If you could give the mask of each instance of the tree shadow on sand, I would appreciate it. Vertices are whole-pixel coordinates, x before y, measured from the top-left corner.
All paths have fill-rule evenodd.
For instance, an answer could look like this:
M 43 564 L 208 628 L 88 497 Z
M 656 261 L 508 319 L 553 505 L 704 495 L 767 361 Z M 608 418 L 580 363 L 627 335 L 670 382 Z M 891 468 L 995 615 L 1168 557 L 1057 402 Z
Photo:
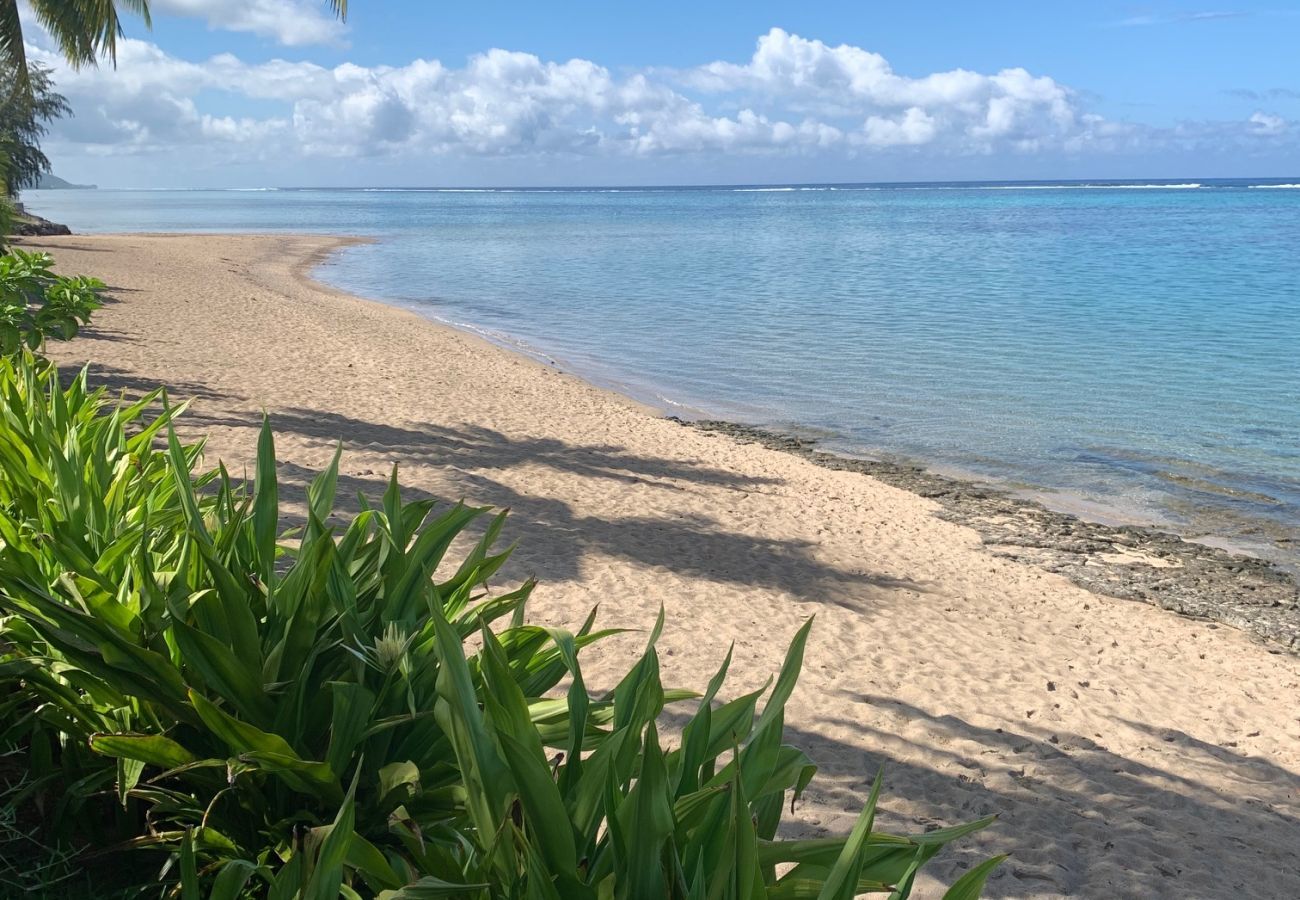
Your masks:
M 668 488 L 677 488 L 667 481 L 677 479 L 714 485 L 753 486 L 778 483 L 777 479 L 746 476 L 730 471 L 682 461 L 632 454 L 623 447 L 609 444 L 588 444 L 544 438 L 511 438 L 495 430 L 473 425 L 453 427 L 431 425 L 405 426 L 365 421 L 335 413 L 300 409 L 279 410 L 270 418 L 277 433 L 290 432 L 331 445 L 340 441 L 346 449 L 379 451 L 407 464 L 468 467 L 478 471 L 503 469 L 526 464 L 546 466 L 575 475 L 615 480 L 626 483 L 649 483 Z M 198 412 L 189 419 L 204 424 L 237 427 L 259 427 L 260 420 L 226 416 L 205 417 Z
M 1000 852 L 1013 853 L 988 886 L 987 897 L 1203 898 L 1261 894 L 1262 886 L 1283 880 L 1287 887 L 1279 896 L 1300 897 L 1300 818 L 1271 807 L 1268 796 L 1292 804 L 1300 791 L 1300 776 L 1266 761 L 1133 721 L 1117 720 L 1115 724 L 1149 733 L 1152 743 L 1178 756 L 1181 770 L 1213 770 L 1223 790 L 1110 750 L 1102 737 L 1073 734 L 1047 726 L 1020 725 L 1017 730 L 980 727 L 954 714 L 938 714 L 877 694 L 849 695 L 870 710 L 861 720 L 822 716 L 826 728 L 856 735 L 852 743 L 829 737 L 816 730 L 787 727 L 787 741 L 806 750 L 819 766 L 817 801 L 852 813 L 861 808 L 875 772 L 883 765 L 887 797 L 907 798 L 911 816 L 892 816 L 891 827 L 917 832 L 997 813 L 999 820 L 933 871 L 948 882 L 977 858 Z M 1175 849 L 1184 860 L 1190 848 L 1195 867 L 1184 867 L 1168 852 Z M 929 765 L 902 760 L 923 753 Z M 891 720 L 910 735 L 906 739 L 887 725 Z M 684 724 L 685 714 L 677 712 L 674 724 Z
M 114 253 L 119 252 L 116 248 L 109 246 L 99 246 L 62 240 L 58 243 L 50 243 L 39 236 L 18 238 L 14 243 L 26 252 L 46 252 L 56 256 L 59 252 Z
M 179 403 L 191 398 L 231 400 L 233 395 L 216 391 L 200 383 L 179 381 L 173 378 L 161 384 L 158 380 L 142 377 L 132 372 L 109 365 L 92 362 L 84 365 L 88 372 L 88 382 L 92 388 L 105 387 L 111 395 L 121 395 L 131 399 L 140 397 L 165 385 L 172 403 Z M 60 377 L 66 381 L 81 371 L 82 365 L 70 362 L 61 364 Z M 97 333 L 92 336 L 98 339 L 117 339 L 130 340 L 130 338 L 107 338 Z M 194 421 L 195 416 L 189 414 L 186 421 Z
M 522 539 L 512 558 L 512 571 L 519 575 L 533 574 L 549 585 L 582 579 L 584 562 L 593 554 L 621 559 L 681 576 L 780 590 L 811 602 L 833 602 L 865 614 L 883 591 L 902 589 L 923 591 L 924 585 L 861 571 L 845 571 L 817 560 L 812 542 L 760 538 L 727 530 L 715 521 L 703 518 L 608 517 L 576 514 L 568 503 L 553 497 L 525 495 L 485 476 L 463 471 L 455 473 L 457 496 L 437 498 L 454 502 L 464 496 L 468 502 L 510 510 L 509 534 Z M 353 498 L 359 493 L 374 501 L 388 485 L 385 479 L 344 475 L 339 476 L 340 522 L 360 507 Z M 291 506 L 299 505 L 315 472 L 287 462 L 278 466 L 278 476 Z M 403 485 L 403 495 L 409 499 L 430 497 L 430 493 Z M 287 524 L 302 524 L 290 515 Z

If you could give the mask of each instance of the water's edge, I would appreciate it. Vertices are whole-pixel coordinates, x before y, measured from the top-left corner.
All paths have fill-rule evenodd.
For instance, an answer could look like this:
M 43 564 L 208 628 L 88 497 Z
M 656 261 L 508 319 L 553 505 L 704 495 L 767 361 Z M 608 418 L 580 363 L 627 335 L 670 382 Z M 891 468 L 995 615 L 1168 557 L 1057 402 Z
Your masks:
M 1300 585 L 1295 576 L 1268 560 L 1231 553 L 1221 548 L 1189 541 L 1154 526 L 1102 524 L 1057 511 L 992 485 L 950 477 L 907 462 L 855 458 L 818 449 L 816 441 L 786 433 L 718 420 L 686 420 L 668 417 L 684 426 L 799 456 L 827 469 L 860 473 L 939 503 L 941 518 L 975 529 L 990 552 L 1060 574 L 1093 593 L 1149 603 L 1190 617 L 1226 624 L 1300 654 Z
M 574 374 L 601 390 L 613 393 L 684 426 L 799 456 L 828 469 L 862 473 L 940 504 L 942 518 L 974 529 L 992 553 L 1063 575 L 1082 588 L 1107 596 L 1144 602 L 1190 617 L 1232 626 L 1272 645 L 1300 654 L 1300 583 L 1295 574 L 1270 561 L 1183 538 L 1162 526 L 1129 524 L 1114 525 L 1051 509 L 1041 502 L 985 482 L 942 474 L 914 461 L 859 458 L 820 449 L 815 439 L 766 428 L 709 418 L 704 411 L 685 419 L 666 410 L 663 396 L 575 371 L 547 352 L 489 330 L 443 319 L 420 305 L 371 296 L 367 299 L 419 315 L 431 323 L 466 333 L 502 349 Z M 307 262 L 299 275 L 333 291 L 351 294 L 328 280 L 328 268 L 343 244 Z

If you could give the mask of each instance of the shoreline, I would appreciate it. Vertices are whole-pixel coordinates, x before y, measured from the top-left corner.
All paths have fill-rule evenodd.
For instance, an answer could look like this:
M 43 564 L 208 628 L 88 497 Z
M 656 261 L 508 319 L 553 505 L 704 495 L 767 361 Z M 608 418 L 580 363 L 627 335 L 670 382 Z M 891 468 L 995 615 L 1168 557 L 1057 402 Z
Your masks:
M 273 424 L 285 525 L 296 525 L 306 487 L 342 446 L 338 486 L 345 516 L 357 511 L 356 495 L 379 496 L 397 465 L 405 495 L 509 508 L 504 537 L 519 547 L 493 584 L 500 591 L 536 575 L 530 621 L 572 628 L 598 606 L 600 627 L 626 629 L 584 652 L 584 676 L 595 689 L 611 688 L 662 609 L 668 621 L 658 646 L 665 685 L 705 684 L 731 648 L 734 653 L 725 701 L 760 687 L 780 663 L 790 635 L 815 616 L 797 692 L 785 715 L 788 734 L 821 768 L 787 823 L 788 836 L 813 838 L 851 829 L 878 768 L 885 767 L 880 827 L 912 833 L 996 813 L 1001 819 L 967 846 L 939 856 L 917 884 L 916 897 L 936 897 L 971 860 L 1012 851 L 986 892 L 995 898 L 1184 898 L 1218 882 L 1249 900 L 1300 895 L 1300 742 L 1295 715 L 1300 658 L 1236 630 L 1091 591 L 1045 567 L 996 553 L 973 527 L 952 521 L 942 501 L 815 459 L 670 421 L 619 395 L 398 307 L 341 292 L 304 276 L 303 265 L 343 243 L 328 237 L 106 235 L 23 241 L 54 254 L 61 272 L 94 274 L 110 285 L 110 301 L 77 340 L 49 348 L 65 369 L 89 365 L 91 383 L 129 394 L 166 383 L 173 397 L 193 401 L 177 425 L 183 439 L 207 438 L 206 464 L 249 473 L 264 412 Z M 663 732 L 681 724 L 670 708 Z
M 1063 575 L 1084 589 L 1116 598 L 1148 603 L 1186 617 L 1228 625 L 1300 655 L 1300 578 L 1279 563 L 1232 544 L 1230 536 L 1209 534 L 1229 544 L 1203 542 L 1184 537 L 1162 523 L 1115 523 L 1052 508 L 1042 500 L 975 477 L 937 472 L 923 460 L 866 458 L 820 449 L 817 440 L 784 430 L 713 418 L 707 411 L 688 406 L 675 410 L 641 397 L 632 386 L 574 371 L 561 359 L 516 339 L 438 317 L 414 304 L 362 296 L 365 301 L 410 313 L 437 327 L 450 329 L 549 369 L 574 377 L 648 413 L 689 427 L 792 454 L 829 469 L 859 473 L 941 504 L 944 519 L 976 530 L 992 553 Z M 315 254 L 296 271 L 314 287 L 353 296 L 315 274 L 339 249 L 377 241 L 373 238 L 347 237 L 335 248 Z
M 681 425 L 786 452 L 828 469 L 856 472 L 939 503 L 946 520 L 975 529 L 992 553 L 1061 574 L 1087 590 L 1124 600 L 1144 602 L 1187 617 L 1228 625 L 1300 654 L 1300 583 L 1293 575 L 1267 559 L 1189 540 L 1155 525 L 1111 525 L 1051 509 L 1038 500 L 1018 496 L 997 485 L 937 473 L 921 464 L 859 458 L 818 449 L 817 441 L 770 429 L 718 420 L 683 420 L 669 416 Z
M 940 473 L 921 460 L 864 458 L 818 448 L 818 441 L 790 431 L 712 418 L 707 411 L 689 407 L 672 411 L 653 399 L 638 398 L 634 387 L 569 371 L 563 360 L 471 327 L 433 316 L 416 305 L 353 294 L 318 277 L 317 272 L 344 248 L 378 242 L 374 236 L 309 236 L 327 242 L 291 264 L 293 276 L 310 288 L 409 315 L 432 327 L 450 331 L 554 373 L 574 379 L 643 414 L 797 456 L 825 469 L 858 473 L 939 504 L 943 519 L 975 530 L 991 553 L 1063 576 L 1086 590 L 1123 600 L 1143 602 L 1192 619 L 1228 625 L 1272 646 L 1300 655 L 1300 577 L 1277 563 L 1244 549 L 1189 539 L 1158 523 L 1115 524 L 1052 508 L 1041 500 L 971 476 Z M 172 232 L 140 232 L 120 236 L 161 237 L 243 237 L 242 233 L 178 235 Z

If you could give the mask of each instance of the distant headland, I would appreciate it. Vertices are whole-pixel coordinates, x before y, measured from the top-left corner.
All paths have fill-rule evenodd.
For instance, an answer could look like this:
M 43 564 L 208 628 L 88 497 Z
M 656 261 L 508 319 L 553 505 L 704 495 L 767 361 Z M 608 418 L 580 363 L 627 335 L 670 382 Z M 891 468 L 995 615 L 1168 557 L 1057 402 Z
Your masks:
M 35 186 L 36 189 L 44 190 L 65 189 L 97 189 L 97 185 L 91 184 L 75 184 L 67 181 L 55 175 L 46 173 L 40 176 Z

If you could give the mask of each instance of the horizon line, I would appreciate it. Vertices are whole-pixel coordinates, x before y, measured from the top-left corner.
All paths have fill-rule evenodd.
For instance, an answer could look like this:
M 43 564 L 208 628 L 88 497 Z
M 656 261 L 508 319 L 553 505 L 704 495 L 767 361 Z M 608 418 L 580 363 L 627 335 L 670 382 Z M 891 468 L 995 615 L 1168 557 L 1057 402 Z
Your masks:
M 1076 185 L 1139 184 L 1166 185 L 1234 181 L 1300 181 L 1299 175 L 1215 176 L 1188 176 L 1065 178 L 1012 179 L 942 179 L 875 181 L 825 181 L 650 183 L 570 184 L 438 184 L 268 185 L 253 185 L 233 187 L 199 186 L 155 187 L 131 187 L 90 185 L 50 188 L 30 187 L 23 191 L 51 190 L 161 191 L 238 191 L 381 190 L 404 191 L 544 191 L 691 190 L 753 188 L 805 188 L 937 186 L 954 185 Z

